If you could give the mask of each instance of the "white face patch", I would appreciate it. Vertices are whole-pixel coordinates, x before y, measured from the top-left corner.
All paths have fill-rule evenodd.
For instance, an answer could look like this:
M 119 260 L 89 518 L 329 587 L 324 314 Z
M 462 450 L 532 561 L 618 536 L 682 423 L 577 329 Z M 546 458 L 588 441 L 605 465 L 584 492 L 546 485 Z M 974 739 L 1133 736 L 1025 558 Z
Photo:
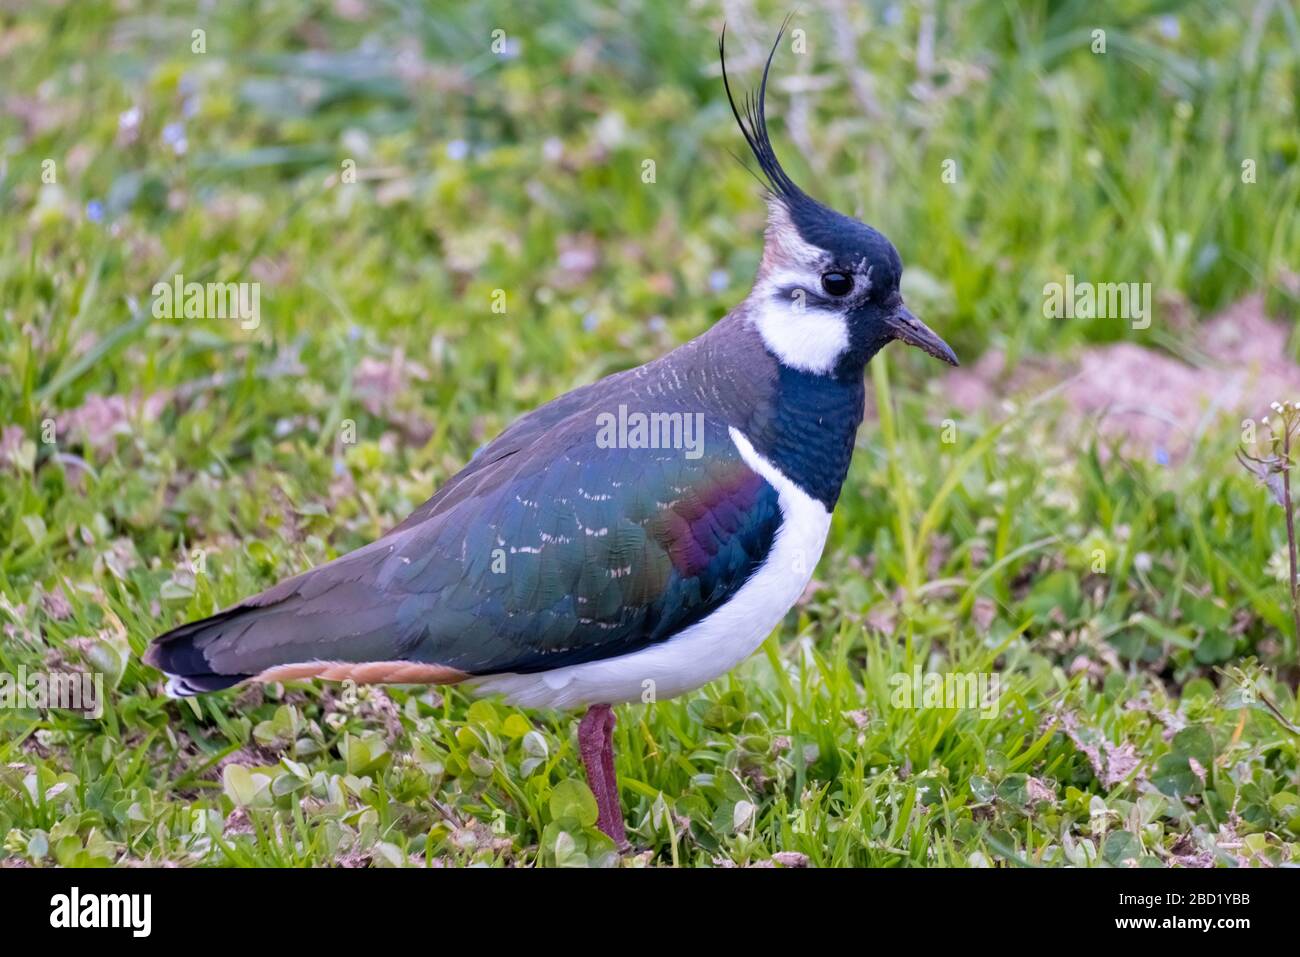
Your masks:
M 787 304 L 778 292 L 779 287 L 764 290 L 755 286 L 756 299 L 749 314 L 766 347 L 782 364 L 807 372 L 824 375 L 831 372 L 850 345 L 848 325 L 844 315 L 813 308 L 797 302 L 797 292 Z
M 748 315 L 770 352 L 783 364 L 807 372 L 824 375 L 831 372 L 851 345 L 845 310 L 828 309 L 809 301 L 807 292 L 820 292 L 822 273 L 832 266 L 830 254 L 802 240 L 783 203 L 774 199 L 769 205 L 769 220 L 763 258 L 758 277 L 750 297 Z M 869 275 L 855 274 L 859 290 L 869 285 Z

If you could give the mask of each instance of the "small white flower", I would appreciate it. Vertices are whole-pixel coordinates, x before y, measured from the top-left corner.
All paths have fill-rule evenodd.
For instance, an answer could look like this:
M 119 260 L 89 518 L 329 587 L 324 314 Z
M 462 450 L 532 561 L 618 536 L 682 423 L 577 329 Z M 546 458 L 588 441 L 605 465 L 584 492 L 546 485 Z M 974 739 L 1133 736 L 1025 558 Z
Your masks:
M 1284 583 L 1290 580 L 1289 561 L 1288 554 L 1285 548 L 1280 548 L 1271 555 L 1267 564 L 1267 571 L 1276 581 Z

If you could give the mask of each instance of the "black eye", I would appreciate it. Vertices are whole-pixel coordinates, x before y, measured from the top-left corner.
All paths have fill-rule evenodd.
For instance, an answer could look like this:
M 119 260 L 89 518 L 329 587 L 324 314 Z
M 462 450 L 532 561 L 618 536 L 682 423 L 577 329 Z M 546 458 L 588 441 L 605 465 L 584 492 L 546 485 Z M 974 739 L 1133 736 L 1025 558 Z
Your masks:
M 829 272 L 822 275 L 821 280 L 823 289 L 830 295 L 836 297 L 842 297 L 847 295 L 853 290 L 854 284 L 853 278 L 849 275 L 837 272 Z

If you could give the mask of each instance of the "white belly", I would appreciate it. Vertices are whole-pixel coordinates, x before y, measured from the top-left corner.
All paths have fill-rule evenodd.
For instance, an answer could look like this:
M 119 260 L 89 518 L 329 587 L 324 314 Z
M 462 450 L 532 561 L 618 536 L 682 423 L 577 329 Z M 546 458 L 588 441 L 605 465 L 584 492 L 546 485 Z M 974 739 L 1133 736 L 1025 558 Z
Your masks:
M 735 667 L 759 646 L 802 594 L 822 553 L 832 517 L 823 505 L 801 490 L 758 453 L 744 435 L 732 427 L 730 437 L 746 463 L 776 488 L 783 519 L 765 562 L 722 608 L 667 640 L 624 656 L 568 666 L 537 674 L 499 674 L 479 680 L 474 688 L 479 694 L 501 693 L 512 703 L 523 707 L 564 708 L 668 698 L 697 688 Z

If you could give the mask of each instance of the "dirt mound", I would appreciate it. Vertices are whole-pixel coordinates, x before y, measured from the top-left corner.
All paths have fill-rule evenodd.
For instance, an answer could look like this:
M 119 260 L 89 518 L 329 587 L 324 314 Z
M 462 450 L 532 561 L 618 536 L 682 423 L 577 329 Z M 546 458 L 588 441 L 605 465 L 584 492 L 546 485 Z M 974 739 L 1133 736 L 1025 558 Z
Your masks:
M 1058 384 L 1068 409 L 1077 418 L 1095 421 L 1100 434 L 1116 441 L 1130 454 L 1152 455 L 1161 460 L 1179 459 L 1220 416 L 1259 418 L 1267 414 L 1271 401 L 1300 400 L 1300 366 L 1288 357 L 1289 326 L 1265 315 L 1263 296 L 1253 295 L 1234 304 L 1207 322 L 1188 330 L 1187 362 L 1164 351 L 1125 342 L 1087 348 L 1072 361 L 1027 361 L 1008 377 L 1001 353 L 989 352 L 970 368 L 955 370 L 946 377 L 943 393 L 954 406 L 968 413 L 990 408 L 1002 397 L 1047 389 Z

